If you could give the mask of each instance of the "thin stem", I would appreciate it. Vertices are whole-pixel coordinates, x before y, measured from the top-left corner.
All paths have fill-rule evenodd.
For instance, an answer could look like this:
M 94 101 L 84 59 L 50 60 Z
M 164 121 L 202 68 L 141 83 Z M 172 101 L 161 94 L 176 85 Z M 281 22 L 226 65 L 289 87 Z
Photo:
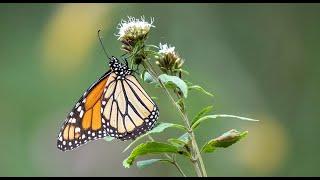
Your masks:
M 199 177 L 203 177 L 201 170 L 199 167 L 199 165 L 196 160 L 192 159 L 191 161 L 195 169 L 198 176 Z
M 189 121 L 189 119 L 187 122 L 189 129 L 191 129 L 191 132 L 190 130 L 189 135 L 191 136 L 192 147 L 194 148 L 194 155 L 196 159 L 200 165 L 202 173 L 203 176 L 207 177 L 207 175 L 205 167 L 203 162 L 202 157 L 199 150 L 195 137 L 194 132 L 190 126 Z M 181 111 L 187 119 L 188 119 L 185 109 L 186 109 L 185 106 L 184 100 L 181 96 L 176 90 L 175 93 L 180 100 L 181 98 L 182 102 L 181 101 L 182 106 Z M 197 165 L 198 167 L 198 164 Z
M 184 173 L 178 163 L 174 157 L 174 155 L 171 157 L 169 154 L 165 153 L 164 154 L 170 161 L 178 170 L 182 176 L 186 177 L 185 173 Z M 148 137 L 151 141 L 155 141 L 154 140 L 151 135 L 148 135 Z
M 188 119 L 185 113 L 183 113 L 178 105 L 168 90 L 165 86 L 159 79 L 157 74 L 153 69 L 151 65 L 148 61 L 143 61 L 144 63 L 143 62 L 144 67 L 148 70 L 150 74 L 154 79 L 158 81 L 161 86 L 165 91 L 169 98 L 177 109 L 178 109 L 179 114 L 182 118 L 188 129 L 188 132 L 190 136 L 192 145 L 193 153 L 196 159 L 194 160 L 196 161 L 192 161 L 198 176 L 203 176 L 207 177 L 207 175 L 203 161 L 197 144 L 194 133 L 191 127 Z M 200 164 L 200 169 L 197 162 L 197 160 Z
M 174 164 L 182 176 L 186 177 L 185 173 L 183 172 L 181 168 L 178 164 L 176 160 L 175 155 L 172 155 L 173 164 Z

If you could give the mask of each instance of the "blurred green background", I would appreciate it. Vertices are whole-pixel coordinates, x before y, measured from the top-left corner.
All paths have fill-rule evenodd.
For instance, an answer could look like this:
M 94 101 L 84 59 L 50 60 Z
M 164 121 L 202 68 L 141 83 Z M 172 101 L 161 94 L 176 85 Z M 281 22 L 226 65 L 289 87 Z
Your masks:
M 259 123 L 249 122 L 230 119 L 218 119 L 204 122 L 196 133 L 200 144 L 233 128 L 241 131 L 248 130 L 249 134 L 245 139 L 227 149 L 219 150 L 212 154 L 203 155 L 209 176 L 319 176 L 319 154 L 320 142 L 317 138 L 320 123 L 319 114 L 320 33 L 320 4 L 148 4 L 0 4 L 0 81 L 1 87 L 0 100 L 1 176 L 180 176 L 172 166 L 160 164 L 141 170 L 134 166 L 129 169 L 122 168 L 122 161 L 129 153 L 120 153 L 129 143 L 117 141 L 107 142 L 102 140 L 96 141 L 70 152 L 60 152 L 56 147 L 56 137 L 62 123 L 74 104 L 91 83 L 108 69 L 106 58 L 99 44 L 96 34 L 98 29 L 103 29 L 104 42 L 109 52 L 116 56 L 121 56 L 120 43 L 114 35 L 117 31 L 116 27 L 122 18 L 133 16 L 156 17 L 148 42 L 155 44 L 167 42 L 175 46 L 180 55 L 185 59 L 185 69 L 191 73 L 186 79 L 202 86 L 216 95 L 213 99 L 192 91 L 188 100 L 189 117 L 191 117 L 204 106 L 213 104 L 215 113 L 231 114 L 259 119 Z M 142 84 L 150 94 L 159 96 L 160 122 L 172 122 L 181 123 L 163 92 L 148 85 Z M 192 165 L 182 159 L 179 159 L 188 175 L 195 175 Z M 179 134 L 173 130 L 167 130 L 165 134 L 154 136 L 160 140 Z

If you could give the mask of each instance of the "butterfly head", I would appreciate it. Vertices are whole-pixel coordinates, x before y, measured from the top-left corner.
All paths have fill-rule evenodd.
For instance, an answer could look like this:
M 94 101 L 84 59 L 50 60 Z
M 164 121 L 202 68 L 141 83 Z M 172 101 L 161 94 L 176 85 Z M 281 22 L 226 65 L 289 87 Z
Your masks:
M 110 58 L 109 67 L 110 67 L 112 72 L 113 72 L 117 75 L 119 79 L 125 79 L 123 78 L 127 75 L 130 75 L 132 72 L 132 70 L 126 65 L 120 62 L 119 61 L 116 57 L 112 56 L 112 58 Z

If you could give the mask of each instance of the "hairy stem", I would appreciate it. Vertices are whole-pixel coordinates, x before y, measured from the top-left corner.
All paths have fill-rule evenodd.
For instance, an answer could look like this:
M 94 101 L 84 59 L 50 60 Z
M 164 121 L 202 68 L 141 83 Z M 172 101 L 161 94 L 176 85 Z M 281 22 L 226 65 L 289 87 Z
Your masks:
M 168 90 L 158 77 L 159 76 L 153 69 L 151 65 L 148 61 L 143 61 L 143 65 L 149 72 L 152 77 L 159 82 L 160 86 L 164 89 L 167 95 L 171 101 L 177 109 L 187 128 L 191 139 L 192 149 L 192 153 L 195 159 L 193 160 L 192 161 L 193 164 L 195 168 L 196 172 L 198 176 L 203 177 L 201 176 L 207 177 L 207 175 L 203 161 L 197 144 L 194 133 L 191 127 L 187 115 L 186 117 L 186 113 L 182 112 L 179 106 L 174 99 Z M 198 162 L 200 164 L 200 168 L 198 164 Z

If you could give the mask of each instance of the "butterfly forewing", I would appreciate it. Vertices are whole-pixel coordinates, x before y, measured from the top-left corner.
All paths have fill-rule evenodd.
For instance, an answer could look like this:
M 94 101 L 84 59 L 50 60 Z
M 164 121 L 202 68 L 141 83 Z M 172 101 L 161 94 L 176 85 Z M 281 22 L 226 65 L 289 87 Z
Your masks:
M 64 151 L 71 150 L 81 145 L 93 140 L 105 137 L 107 133 L 103 127 L 103 124 L 101 116 L 101 101 L 103 92 L 106 86 L 106 84 L 109 78 L 110 72 L 107 72 L 86 91 L 73 108 L 67 117 L 62 127 L 58 136 L 57 145 L 58 149 Z

